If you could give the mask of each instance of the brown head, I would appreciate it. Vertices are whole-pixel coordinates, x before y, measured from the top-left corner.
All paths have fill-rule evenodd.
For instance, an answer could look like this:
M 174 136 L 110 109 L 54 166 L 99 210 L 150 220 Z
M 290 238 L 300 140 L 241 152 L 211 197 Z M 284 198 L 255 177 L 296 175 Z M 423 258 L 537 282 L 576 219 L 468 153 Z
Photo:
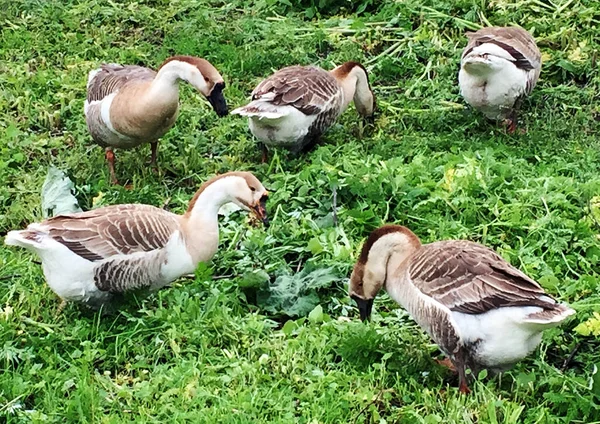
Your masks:
M 187 217 L 191 216 L 196 205 L 201 206 L 198 202 L 202 195 L 209 193 L 212 198 L 218 198 L 218 202 L 222 204 L 232 202 L 245 210 L 254 212 L 259 219 L 268 227 L 268 219 L 266 209 L 266 203 L 268 196 L 268 192 L 257 178 L 251 172 L 229 172 L 212 178 L 204 183 L 199 189 L 191 200 L 185 215 Z
M 225 83 L 223 78 L 215 67 L 211 63 L 204 59 L 191 56 L 173 56 L 164 61 L 158 70 L 159 71 L 167 66 L 175 68 L 180 71 L 181 78 L 187 81 L 191 84 L 206 97 L 218 116 L 223 116 L 227 115 L 228 111 L 226 102 L 222 92 L 225 87 Z
M 370 86 L 368 78 L 368 73 L 366 69 L 362 64 L 353 61 L 349 61 L 332 70 L 331 73 L 338 81 L 340 85 L 344 88 L 345 95 L 351 92 L 356 108 L 359 114 L 364 117 L 369 117 L 373 116 L 376 106 L 376 101 L 375 96 Z M 351 98 L 347 98 L 346 101 L 349 102 Z
M 360 312 L 361 319 L 366 320 L 370 316 L 374 299 L 385 284 L 388 277 L 388 266 L 392 258 L 397 265 L 402 262 L 419 248 L 420 244 L 418 237 L 407 228 L 403 226 L 390 224 L 381 227 L 371 232 L 363 246 L 358 260 L 351 275 L 349 285 L 349 296 L 356 301 Z

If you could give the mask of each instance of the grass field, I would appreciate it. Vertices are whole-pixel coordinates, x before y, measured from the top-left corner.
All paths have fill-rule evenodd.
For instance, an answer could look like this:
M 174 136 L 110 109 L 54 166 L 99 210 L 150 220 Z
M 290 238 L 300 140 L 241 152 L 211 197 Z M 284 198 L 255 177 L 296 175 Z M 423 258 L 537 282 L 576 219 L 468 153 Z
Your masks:
M 600 6 L 593 0 L 516 1 L 410 0 L 396 2 L 307 0 L 295 7 L 282 0 L 191 1 L 22 0 L 3 4 L 0 16 L 0 235 L 41 218 L 40 190 L 50 164 L 65 170 L 73 180 L 81 208 L 130 202 L 149 203 L 181 213 L 200 184 L 215 173 L 251 169 L 273 192 L 268 206 L 271 228 L 251 227 L 242 213 L 222 218 L 220 250 L 210 264 L 200 266 L 194 279 L 179 280 L 170 288 L 133 303 L 116 315 L 100 316 L 71 305 L 58 314 L 59 300 L 46 285 L 37 259 L 24 250 L 0 248 L 0 422 L 401 423 L 600 423 L 600 340 L 600 297 L 600 111 L 599 100 Z M 426 242 L 461 237 L 486 244 L 541 283 L 548 292 L 577 309 L 577 315 L 560 328 L 546 332 L 540 349 L 512 370 L 497 377 L 480 376 L 470 396 L 459 395 L 456 378 L 433 361 L 442 355 L 405 312 L 386 296 L 378 297 L 372 322 L 363 324 L 346 292 L 346 282 L 364 236 L 386 221 L 407 225 Z M 367 65 L 379 108 L 374 125 L 362 125 L 352 106 L 312 153 L 298 157 L 274 150 L 270 162 L 260 165 L 260 154 L 244 120 L 232 115 L 220 120 L 191 87 L 182 85 L 182 111 L 175 127 L 160 142 L 158 176 L 146 167 L 149 147 L 117 152 L 117 177 L 133 185 L 132 191 L 110 185 L 102 149 L 92 144 L 82 115 L 87 72 L 105 61 L 156 66 L 173 53 L 207 57 L 225 76 L 230 107 L 242 105 L 261 78 L 289 64 L 317 64 L 328 69 L 347 60 L 358 60 Z M 524 106 L 521 123 L 528 133 L 511 135 L 465 106 L 458 93 L 457 72 L 465 31 L 487 25 L 519 24 L 533 32 L 544 55 L 540 82 Z M 337 203 L 337 226 L 333 218 L 333 192 Z

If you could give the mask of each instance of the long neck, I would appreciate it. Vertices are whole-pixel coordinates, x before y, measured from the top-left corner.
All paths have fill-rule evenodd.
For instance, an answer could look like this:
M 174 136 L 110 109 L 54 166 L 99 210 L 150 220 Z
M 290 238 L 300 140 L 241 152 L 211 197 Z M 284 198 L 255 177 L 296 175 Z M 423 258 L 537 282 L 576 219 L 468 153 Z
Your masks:
M 195 263 L 208 260 L 212 257 L 218 248 L 219 238 L 218 213 L 221 206 L 231 201 L 229 185 L 232 183 L 226 179 L 222 179 L 210 184 L 203 189 L 195 199 L 192 208 L 183 215 L 182 219 L 186 234 L 185 238 L 187 247 Z
M 342 88 L 343 94 L 342 112 L 346 109 L 352 100 L 354 100 L 358 110 L 366 110 L 372 108 L 373 97 L 371 92 L 366 74 L 362 68 L 356 65 L 346 76 L 339 78 L 334 74 Z
M 217 222 L 218 211 L 223 205 L 232 201 L 231 195 L 229 193 L 233 190 L 232 186 L 234 182 L 228 178 L 223 178 L 203 188 L 197 197 L 190 211 L 188 211 L 185 215 L 190 221 Z
M 153 98 L 154 101 L 158 101 L 166 103 L 169 102 L 178 101 L 179 95 L 178 84 L 180 80 L 188 81 L 192 79 L 192 74 L 196 68 L 194 66 L 184 62 L 178 61 L 171 61 L 161 67 L 153 81 L 147 95 Z
M 372 272 L 375 280 L 380 281 L 386 286 L 388 280 L 387 276 L 394 273 L 408 257 L 412 255 L 421 245 L 417 237 L 400 232 L 395 232 L 384 236 L 374 243 L 369 252 L 368 259 L 364 272 Z

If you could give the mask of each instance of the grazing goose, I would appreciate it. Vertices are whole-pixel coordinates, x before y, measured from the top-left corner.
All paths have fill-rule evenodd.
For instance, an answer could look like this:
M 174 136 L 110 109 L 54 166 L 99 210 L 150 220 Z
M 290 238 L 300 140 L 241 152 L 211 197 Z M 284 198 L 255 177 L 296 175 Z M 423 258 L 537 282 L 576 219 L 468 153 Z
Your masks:
M 263 162 L 267 161 L 267 153 L 265 145 L 285 147 L 296 153 L 308 150 L 318 141 L 319 136 L 327 130 L 346 109 L 351 101 L 354 100 L 358 113 L 364 117 L 372 116 L 375 108 L 375 99 L 369 84 L 366 68 L 356 62 L 347 62 L 329 72 L 315 66 L 294 66 L 283 68 L 261 82 L 252 93 L 252 101 L 245 106 L 235 109 L 231 113 L 249 117 L 249 127 L 253 135 L 262 142 Z
M 246 210 L 251 210 L 267 224 L 265 204 L 268 193 L 258 179 L 250 172 L 231 172 L 213 178 L 203 184 L 192 199 L 185 214 L 180 216 L 149 205 L 134 204 L 110 206 L 80 213 L 56 216 L 40 223 L 30 224 L 25 230 L 8 232 L 4 244 L 20 246 L 35 252 L 40 256 L 45 277 L 52 290 L 65 301 L 81 302 L 93 307 L 98 307 L 109 302 L 112 295 L 138 289 L 157 290 L 183 275 L 194 272 L 199 262 L 209 261 L 217 251 L 219 239 L 218 212 L 222 205 L 232 202 Z
M 175 56 L 166 60 L 157 71 L 140 66 L 111 64 L 102 65 L 99 69 L 89 72 L 87 87 L 87 99 L 84 106 L 87 125 L 94 141 L 105 149 L 112 183 L 117 184 L 114 168 L 115 155 L 112 148 L 132 148 L 144 143 L 151 143 L 151 165 L 156 166 L 157 141 L 174 125 L 178 114 L 179 104 L 178 80 L 187 81 L 206 97 L 219 117 L 227 114 L 227 105 L 222 93 L 225 86 L 224 80 L 214 66 L 204 59 L 187 56 Z
M 540 343 L 543 330 L 556 326 L 576 311 L 558 303 L 543 291 L 539 284 L 508 263 L 492 250 L 480 244 L 463 240 L 451 240 L 422 245 L 417 236 L 404 226 L 386 225 L 372 232 L 365 243 L 350 279 L 349 294 L 357 302 L 363 321 L 370 316 L 374 298 L 383 286 L 393 299 L 404 307 L 418 324 L 428 333 L 450 359 L 459 373 L 461 392 L 469 392 L 464 367 L 469 367 L 475 372 L 483 368 L 498 371 L 509 368 L 533 351 Z
M 481 111 L 487 118 L 495 120 L 503 120 L 507 125 L 508 132 L 512 133 L 516 130 L 518 109 L 523 98 L 531 93 L 537 82 L 541 71 L 541 54 L 534 39 L 526 30 L 516 27 L 488 27 L 473 33 L 467 33 L 468 43 L 462 54 L 459 75 L 459 82 L 461 94 L 471 106 Z

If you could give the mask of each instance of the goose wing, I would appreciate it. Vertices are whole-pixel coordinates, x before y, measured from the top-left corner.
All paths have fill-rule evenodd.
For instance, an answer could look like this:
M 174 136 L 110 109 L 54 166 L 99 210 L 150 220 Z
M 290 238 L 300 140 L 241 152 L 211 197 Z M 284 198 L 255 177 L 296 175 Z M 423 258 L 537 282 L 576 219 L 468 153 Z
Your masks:
M 340 89 L 336 80 L 331 74 L 317 67 L 309 66 L 292 66 L 280 70 L 261 82 L 252 93 L 252 101 L 259 100 L 267 101 L 277 106 L 292 106 L 306 115 L 316 115 L 328 109 L 336 97 L 340 95 Z
M 409 276 L 417 289 L 453 311 L 471 314 L 480 314 L 497 308 L 511 306 L 536 306 L 551 310 L 558 304 L 546 294 L 539 284 L 507 262 L 494 251 L 476 243 L 465 241 L 442 241 L 423 246 L 413 258 L 408 269 Z
M 116 64 L 104 64 L 98 69 L 90 73 L 87 86 L 87 102 L 99 101 L 103 99 L 107 96 L 118 91 L 128 84 L 133 81 L 150 81 L 155 78 L 156 72 L 150 69 L 141 66 L 129 65 L 124 66 Z
M 147 252 L 162 248 L 166 245 L 170 237 L 174 232 L 179 230 L 179 224 L 176 215 L 158 208 L 146 205 L 120 205 L 101 208 L 81 213 L 57 216 L 49 219 L 36 226 L 36 231 L 42 231 L 71 250 L 76 254 L 91 261 L 99 261 L 117 255 L 126 255 L 138 252 Z
M 532 35 L 527 31 L 518 27 L 487 27 L 474 32 L 467 33 L 468 43 L 462 54 L 462 58 L 469 54 L 473 49 L 483 44 L 488 43 L 495 44 L 505 50 L 514 58 L 514 62 L 518 69 L 522 69 L 528 73 L 528 80 L 526 94 L 530 93 L 536 84 L 540 74 L 541 68 L 541 53 Z

